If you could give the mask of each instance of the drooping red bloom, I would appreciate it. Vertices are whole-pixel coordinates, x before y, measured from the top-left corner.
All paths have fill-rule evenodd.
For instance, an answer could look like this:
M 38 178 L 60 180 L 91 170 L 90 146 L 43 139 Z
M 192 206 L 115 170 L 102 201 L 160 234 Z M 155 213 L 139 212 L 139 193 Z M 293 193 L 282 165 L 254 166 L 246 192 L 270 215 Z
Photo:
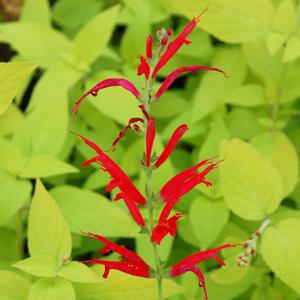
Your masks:
M 151 161 L 151 156 L 153 144 L 155 136 L 156 129 L 155 126 L 155 122 L 153 117 L 149 117 L 148 122 L 148 124 L 146 134 L 146 146 L 145 161 L 145 165 L 148 166 L 150 165 Z
M 221 69 L 207 66 L 184 66 L 178 68 L 167 76 L 167 77 L 164 81 L 155 95 L 155 99 L 158 99 L 169 87 L 174 81 L 177 77 L 183 73 L 187 72 L 191 72 L 192 74 L 196 74 L 198 71 L 205 70 L 220 72 L 224 74 L 226 76 L 225 72 L 222 70 Z
M 221 266 L 225 265 L 225 262 L 217 256 L 217 253 L 223 249 L 228 248 L 233 248 L 242 245 L 238 244 L 225 244 L 221 246 L 216 248 L 215 248 L 199 252 L 187 257 L 173 265 L 170 269 L 170 276 L 175 277 L 183 274 L 189 271 L 195 273 L 199 280 L 199 284 L 203 289 L 204 295 L 204 299 L 207 300 L 208 298 L 206 289 L 204 276 L 201 270 L 197 267 L 195 265 L 204 261 L 210 258 L 212 258 Z
M 172 236 L 175 236 L 176 234 L 177 228 L 177 224 L 176 222 L 183 216 L 181 215 L 183 214 L 177 213 L 169 219 L 163 220 L 160 219 L 158 223 L 154 228 L 152 232 L 151 238 L 151 242 L 154 242 L 160 245 L 161 241 L 168 233 Z
M 125 127 L 119 134 L 117 138 L 113 142 L 111 150 L 114 151 L 117 143 L 124 137 L 127 131 L 128 130 L 130 129 L 132 125 L 137 125 L 134 123 L 140 122 L 144 123 L 143 122 L 145 121 L 141 118 L 135 117 L 137 118 L 131 118 L 128 122 L 128 123 Z M 136 127 L 135 128 L 136 130 Z
M 170 60 L 181 47 L 185 44 L 189 44 L 191 43 L 187 38 L 188 36 L 196 26 L 200 18 L 200 14 L 199 16 L 195 18 L 194 17 L 192 21 L 188 23 L 178 37 L 175 38 L 168 46 L 166 50 L 163 54 L 155 67 L 151 76 L 154 78 L 158 71 Z
M 146 79 L 148 79 L 150 74 L 150 67 L 147 61 L 144 56 L 139 56 L 140 63 L 139 63 L 137 75 L 139 76 L 143 74 L 144 74 Z
M 139 100 L 141 96 L 140 93 L 137 89 L 133 84 L 133 83 L 126 79 L 122 78 L 110 78 L 101 81 L 81 96 L 77 102 L 75 104 L 72 109 L 72 112 L 75 113 L 78 111 L 80 106 L 82 102 L 88 95 L 97 96 L 98 91 L 105 88 L 117 86 L 120 86 L 129 91 Z
M 84 262 L 94 264 L 100 264 L 105 266 L 105 270 L 102 277 L 106 278 L 108 277 L 110 270 L 114 269 L 132 275 L 146 278 L 150 277 L 150 268 L 142 258 L 132 251 L 122 246 L 116 244 L 99 235 L 91 233 L 86 233 L 90 238 L 94 238 L 99 240 L 103 242 L 105 246 L 100 250 L 100 254 L 106 254 L 112 251 L 117 253 L 121 255 L 125 260 L 120 262 L 101 260 L 102 259 L 93 259 L 84 261 Z
M 152 35 L 148 35 L 146 42 L 146 54 L 147 58 L 152 59 L 152 50 L 153 40 Z
M 102 170 L 109 173 L 111 177 L 111 181 L 107 185 L 106 189 L 107 193 L 117 187 L 118 187 L 122 193 L 118 196 L 123 198 L 130 212 L 135 220 L 139 225 L 144 226 L 144 221 L 141 215 L 137 213 L 135 202 L 145 206 L 146 200 L 119 166 L 102 151 L 101 148 L 91 141 L 87 139 L 82 136 L 72 132 L 82 140 L 89 146 L 96 151 L 98 155 L 84 162 L 82 166 L 86 166 L 92 163 L 100 163 L 102 166 Z
M 165 162 L 175 148 L 177 144 L 185 132 L 188 130 L 188 126 L 186 124 L 182 124 L 184 125 L 181 125 L 175 130 L 167 144 L 165 148 L 155 163 L 155 165 L 157 168 Z

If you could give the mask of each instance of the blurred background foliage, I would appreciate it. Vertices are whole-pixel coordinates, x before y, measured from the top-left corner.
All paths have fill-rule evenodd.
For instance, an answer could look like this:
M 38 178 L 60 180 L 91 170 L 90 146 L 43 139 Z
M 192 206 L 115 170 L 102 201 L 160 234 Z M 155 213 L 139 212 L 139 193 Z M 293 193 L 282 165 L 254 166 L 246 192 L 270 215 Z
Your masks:
M 300 150 L 300 0 L 98 0 L 1 0 L 0 47 L 0 210 L 0 299 L 52 299 L 113 300 L 128 297 L 134 300 L 155 298 L 155 282 L 113 272 L 110 280 L 101 281 L 99 268 L 87 268 L 76 260 L 97 255 L 100 245 L 82 236 L 79 231 L 92 231 L 113 239 L 137 251 L 151 266 L 153 262 L 148 241 L 131 219 L 123 203 L 111 201 L 113 195 L 103 193 L 108 176 L 94 167 L 83 169 L 79 165 L 92 154 L 67 131 L 71 129 L 97 142 L 103 149 L 107 149 L 130 117 L 140 115 L 136 101 L 129 92 L 116 88 L 102 90 L 97 97 L 85 102 L 76 118 L 71 117 L 70 108 L 82 93 L 97 82 L 108 77 L 126 77 L 140 87 L 143 79 L 136 76 L 137 56 L 144 53 L 146 36 L 151 32 L 154 36 L 160 27 L 173 28 L 175 36 L 188 21 L 209 5 L 198 26 L 191 36 L 192 45 L 184 47 L 160 73 L 160 80 L 177 67 L 184 65 L 208 64 L 225 70 L 230 78 L 224 78 L 218 74 L 205 72 L 198 75 L 181 77 L 153 106 L 153 113 L 157 120 L 159 135 L 156 147 L 158 152 L 177 126 L 186 122 L 190 128 L 168 163 L 155 174 L 156 190 L 171 176 L 198 161 L 219 154 L 225 158 L 223 165 L 210 176 L 215 185 L 209 189 L 201 187 L 188 194 L 177 206 L 186 215 L 179 225 L 179 233 L 175 240 L 167 238 L 160 247 L 160 258 L 170 264 L 190 254 L 222 243 L 244 241 L 257 229 L 267 216 L 273 222 L 258 243 L 258 253 L 245 268 L 238 268 L 235 261 L 236 251 L 229 252 L 227 267 L 219 270 L 212 261 L 200 266 L 205 271 L 209 298 L 213 300 L 297 300 L 300 293 L 300 189 L 298 169 Z M 142 190 L 143 184 L 139 164 L 142 157 L 143 141 L 130 131 L 112 156 Z M 173 300 L 198 299 L 203 296 L 192 273 L 186 274 L 174 283 L 165 280 L 165 296 Z

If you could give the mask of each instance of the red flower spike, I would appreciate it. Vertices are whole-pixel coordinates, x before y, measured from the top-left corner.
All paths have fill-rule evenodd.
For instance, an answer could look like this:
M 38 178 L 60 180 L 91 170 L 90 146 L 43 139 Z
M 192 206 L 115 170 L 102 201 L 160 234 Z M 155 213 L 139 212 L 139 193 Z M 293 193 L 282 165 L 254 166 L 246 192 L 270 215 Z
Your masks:
M 101 241 L 105 244 L 103 248 L 99 253 L 106 254 L 113 251 L 121 255 L 125 260 L 121 262 L 107 261 L 99 259 L 94 259 L 83 261 L 85 262 L 95 264 L 100 264 L 105 266 L 105 271 L 103 275 L 104 278 L 107 278 L 110 270 L 113 269 L 136 276 L 142 277 L 146 277 L 146 278 L 150 277 L 150 268 L 142 258 L 132 251 L 122 246 L 116 244 L 99 235 L 91 233 L 87 233 L 88 237 L 97 239 Z
M 146 200 L 137 189 L 128 177 L 119 166 L 102 151 L 99 146 L 87 139 L 82 136 L 72 132 L 74 134 L 78 136 L 82 140 L 89 146 L 95 150 L 98 154 L 98 156 L 92 158 L 84 162 L 82 165 L 86 166 L 94 162 L 101 163 L 104 171 L 109 173 L 114 181 L 113 184 L 114 187 L 118 187 L 122 192 L 122 193 L 128 197 L 132 200 L 142 205 L 146 205 Z M 108 186 L 108 189 L 111 190 L 112 184 L 111 182 Z
M 153 40 L 152 35 L 148 35 L 146 42 L 146 54 L 147 58 L 152 59 L 152 48 Z
M 88 95 L 97 96 L 98 91 L 105 88 L 117 86 L 120 86 L 129 91 L 139 100 L 141 96 L 139 92 L 135 86 L 134 87 L 133 83 L 126 79 L 120 78 L 110 78 L 102 81 L 101 81 L 93 87 L 80 97 L 80 98 L 75 104 L 72 109 L 72 112 L 75 113 L 78 111 L 80 106 L 83 101 Z
M 150 165 L 151 161 L 151 154 L 156 131 L 155 126 L 155 122 L 153 117 L 150 117 L 148 121 L 148 124 L 146 134 L 146 146 L 145 161 L 145 165 L 148 166 Z
M 225 265 L 225 262 L 218 257 L 217 253 L 223 249 L 228 248 L 232 248 L 237 247 L 242 245 L 238 244 L 225 244 L 221 246 L 216 248 L 215 248 L 199 252 L 187 257 L 173 265 L 170 270 L 170 276 L 175 277 L 183 274 L 190 271 L 196 274 L 199 280 L 199 285 L 203 288 L 204 294 L 204 299 L 208 299 L 207 293 L 205 285 L 205 282 L 203 274 L 200 269 L 195 266 L 195 265 L 204 261 L 212 257 L 219 265 Z
M 168 75 L 167 77 L 162 84 L 157 92 L 156 91 L 155 98 L 157 99 L 165 92 L 174 81 L 177 77 L 183 73 L 187 72 L 191 72 L 192 74 L 196 74 L 198 71 L 205 70 L 220 72 L 224 74 L 226 77 L 226 73 L 222 70 L 217 68 L 206 66 L 182 66 L 184 67 L 180 67 Z
M 139 56 L 140 63 L 139 63 L 137 75 L 139 76 L 143 74 L 144 74 L 146 79 L 148 79 L 150 74 L 150 67 L 147 61 L 143 56 Z
M 129 130 L 131 127 L 131 125 L 135 126 L 133 124 L 138 122 L 142 122 L 143 124 L 144 120 L 141 118 L 135 117 L 137 118 L 131 118 L 125 128 L 120 132 L 118 136 L 114 141 L 112 145 L 112 146 L 111 150 L 114 151 L 116 147 L 116 145 L 125 135 L 128 129 Z
M 158 71 L 170 60 L 181 47 L 185 44 L 190 44 L 191 42 L 185 38 L 187 38 L 187 37 L 192 31 L 196 26 L 200 18 L 200 14 L 198 17 L 194 18 L 193 19 L 190 23 L 188 23 L 178 37 L 173 40 L 168 46 L 166 50 L 163 54 L 155 67 L 151 76 L 154 78 Z
M 176 222 L 182 217 L 182 214 L 178 213 L 176 213 L 176 214 L 167 220 L 161 222 L 157 224 L 154 228 L 152 232 L 151 238 L 151 242 L 154 242 L 160 245 L 161 241 L 168 233 L 172 236 L 176 236 L 177 226 Z
M 188 129 L 188 127 L 186 124 L 182 124 L 184 125 L 181 125 L 175 130 L 167 144 L 165 148 L 159 157 L 155 164 L 156 168 L 157 168 L 165 162 L 175 148 L 177 144 L 183 135 Z

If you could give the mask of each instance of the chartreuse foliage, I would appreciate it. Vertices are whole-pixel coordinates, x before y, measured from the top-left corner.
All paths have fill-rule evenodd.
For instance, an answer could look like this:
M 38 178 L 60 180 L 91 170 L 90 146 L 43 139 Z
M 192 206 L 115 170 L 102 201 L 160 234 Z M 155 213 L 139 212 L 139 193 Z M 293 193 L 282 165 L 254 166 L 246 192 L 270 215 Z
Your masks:
M 162 27 L 174 27 L 176 32 L 181 30 L 183 25 L 208 5 L 208 10 L 191 36 L 192 46 L 186 46 L 162 69 L 162 77 L 181 65 L 206 64 L 225 69 L 228 79 L 211 72 L 183 77 L 153 105 L 153 113 L 157 120 L 156 149 L 160 150 L 176 127 L 184 122 L 190 127 L 168 162 L 157 171 L 154 178 L 154 187 L 156 191 L 176 173 L 207 157 L 219 156 L 220 166 L 207 178 L 215 184 L 209 189 L 197 189 L 185 196 L 175 209 L 184 212 L 184 219 L 179 224 L 178 237 L 165 239 L 159 249 L 161 259 L 169 265 L 194 252 L 211 248 L 223 242 L 245 242 L 267 220 L 272 220 L 256 241 L 256 256 L 250 255 L 247 267 L 237 267 L 236 260 L 241 248 L 224 252 L 228 267 L 218 270 L 212 261 L 199 265 L 205 275 L 210 300 L 231 299 L 243 300 L 298 299 L 300 276 L 299 262 L 300 200 L 299 167 L 300 143 L 299 101 L 300 93 L 300 5 L 298 0 L 184 0 L 119 0 L 115 1 L 93 0 L 57 0 L 52 6 L 48 0 L 25 0 L 19 19 L 8 23 L 1 16 L 0 41 L 9 45 L 13 57 L 4 57 L 2 43 L 0 49 L 1 60 L 0 73 L 0 300 L 51 299 L 113 300 L 127 297 L 134 300 L 155 299 L 156 291 L 155 281 L 134 277 L 114 271 L 107 281 L 101 280 L 102 269 L 89 267 L 78 261 L 96 256 L 101 242 L 94 243 L 83 236 L 81 231 L 93 231 L 116 240 L 139 253 L 150 265 L 154 264 L 151 254 L 144 246 L 149 241 L 139 231 L 122 202 L 110 202 L 114 195 L 102 193 L 108 177 L 96 168 L 88 167 L 79 173 L 80 163 L 91 156 L 90 152 L 68 134 L 69 127 L 89 137 L 106 150 L 132 116 L 140 116 L 136 101 L 131 94 L 118 88 L 106 89 L 87 101 L 75 120 L 70 115 L 70 108 L 81 93 L 106 77 L 125 77 L 133 81 L 138 88 L 143 81 L 136 79 L 137 56 L 143 53 L 146 35 Z M 140 164 L 143 142 L 129 131 L 112 156 L 143 192 Z M 175 283 L 165 280 L 165 296 L 173 300 L 194 300 L 202 297 L 195 278 L 187 273 Z

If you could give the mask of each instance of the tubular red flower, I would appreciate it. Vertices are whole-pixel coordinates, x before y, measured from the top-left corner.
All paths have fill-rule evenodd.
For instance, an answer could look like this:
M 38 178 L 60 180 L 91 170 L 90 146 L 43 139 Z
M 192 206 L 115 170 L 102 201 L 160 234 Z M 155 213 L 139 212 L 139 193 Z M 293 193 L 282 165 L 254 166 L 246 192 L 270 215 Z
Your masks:
M 138 225 L 143 226 L 141 227 L 145 226 L 145 222 L 138 207 L 135 202 L 130 199 L 127 195 L 123 193 L 119 193 L 118 196 L 119 197 L 123 199 L 130 213 Z M 116 201 L 116 198 L 115 199 Z
M 215 248 L 199 252 L 187 257 L 173 265 L 170 269 L 170 276 L 175 277 L 183 274 L 189 271 L 195 273 L 199 280 L 199 284 L 203 289 L 204 295 L 204 299 L 208 299 L 207 293 L 205 285 L 205 280 L 203 274 L 200 269 L 195 266 L 195 265 L 204 261 L 212 257 L 219 265 L 223 265 L 226 263 L 218 257 L 217 253 L 223 249 L 227 248 L 231 248 L 236 247 L 241 245 L 239 244 L 225 244 L 221 246 L 216 248 Z
M 146 54 L 147 58 L 152 59 L 152 48 L 153 40 L 152 35 L 148 35 L 146 42 Z
M 159 193 L 163 201 L 168 202 L 175 202 L 174 206 L 179 199 L 179 198 L 197 185 L 203 183 L 208 186 L 212 184 L 204 178 L 211 171 L 217 167 L 220 162 L 215 163 L 211 163 L 210 160 L 205 160 L 200 162 L 194 166 L 178 174 L 169 180 L 162 188 Z M 197 174 L 197 169 L 204 165 L 210 163 L 204 170 Z
M 200 18 L 201 13 L 198 17 L 192 19 L 192 21 L 188 23 L 178 37 L 175 38 L 168 46 L 166 50 L 163 54 L 155 67 L 151 76 L 154 78 L 158 71 L 170 60 L 181 47 L 185 44 L 190 44 L 191 42 L 185 38 L 187 38 L 187 37 L 192 31 L 196 26 Z
M 114 141 L 112 145 L 112 146 L 111 150 L 114 151 L 117 143 L 124 137 L 128 129 L 130 129 L 132 124 L 137 125 L 133 123 L 142 122 L 143 124 L 144 120 L 141 118 L 137 118 L 137 117 L 135 118 L 131 118 L 128 122 L 128 123 L 124 129 L 120 132 L 118 136 Z
M 101 81 L 81 96 L 77 102 L 75 104 L 72 109 L 72 112 L 75 113 L 78 111 L 80 106 L 83 101 L 88 95 L 97 96 L 98 91 L 105 88 L 117 86 L 120 86 L 129 91 L 139 100 L 141 96 L 139 92 L 135 86 L 134 87 L 133 83 L 126 79 L 120 78 L 111 78 Z
M 139 63 L 137 75 L 139 76 L 143 74 L 145 75 L 146 79 L 148 79 L 150 74 L 150 67 L 147 61 L 143 56 L 139 56 L 140 63 Z
M 155 126 L 155 122 L 153 117 L 149 117 L 147 129 L 146 134 L 146 146 L 145 161 L 145 165 L 148 166 L 150 165 L 151 161 L 151 154 L 156 131 Z
M 146 277 L 146 278 L 150 277 L 150 268 L 142 258 L 132 251 L 122 246 L 116 244 L 99 235 L 91 233 L 86 233 L 90 238 L 94 238 L 99 240 L 103 242 L 104 246 L 102 250 L 100 250 L 100 254 L 106 254 L 113 251 L 121 255 L 125 260 L 121 262 L 109 261 L 98 259 L 94 259 L 83 261 L 85 262 L 95 264 L 100 264 L 105 266 L 105 271 L 103 275 L 104 278 L 107 278 L 110 271 L 112 269 L 118 270 L 122 272 L 127 273 L 131 275 L 142 277 Z
M 182 216 L 182 214 L 178 213 L 176 213 L 176 214 L 167 220 L 159 222 L 154 228 L 152 232 L 151 238 L 151 242 L 154 242 L 160 245 L 161 241 L 168 233 L 172 236 L 174 236 L 176 235 L 177 227 L 177 223 L 176 223 Z
M 175 130 L 167 144 L 165 148 L 161 154 L 158 159 L 155 163 L 155 165 L 157 168 L 165 162 L 175 148 L 177 144 L 183 135 L 188 129 L 188 127 L 186 124 L 182 124 L 184 125 L 181 125 Z
M 206 66 L 182 66 L 184 67 L 180 67 L 168 75 L 167 77 L 162 84 L 157 92 L 156 91 L 155 98 L 157 99 L 165 92 L 174 81 L 177 77 L 183 73 L 187 72 L 191 72 L 192 74 L 196 74 L 198 71 L 205 70 L 220 72 L 224 74 L 226 77 L 226 73 L 222 70 L 217 68 Z
M 146 205 L 146 200 L 137 189 L 128 177 L 119 166 L 102 151 L 101 148 L 91 141 L 87 139 L 82 136 L 72 132 L 74 134 L 97 152 L 98 154 L 97 156 L 84 162 L 82 166 L 86 166 L 90 164 L 95 162 L 97 163 L 101 163 L 102 169 L 110 174 L 113 180 L 108 185 L 108 190 L 117 187 L 121 190 L 123 194 L 130 198 L 131 200 L 136 202 L 142 205 Z

